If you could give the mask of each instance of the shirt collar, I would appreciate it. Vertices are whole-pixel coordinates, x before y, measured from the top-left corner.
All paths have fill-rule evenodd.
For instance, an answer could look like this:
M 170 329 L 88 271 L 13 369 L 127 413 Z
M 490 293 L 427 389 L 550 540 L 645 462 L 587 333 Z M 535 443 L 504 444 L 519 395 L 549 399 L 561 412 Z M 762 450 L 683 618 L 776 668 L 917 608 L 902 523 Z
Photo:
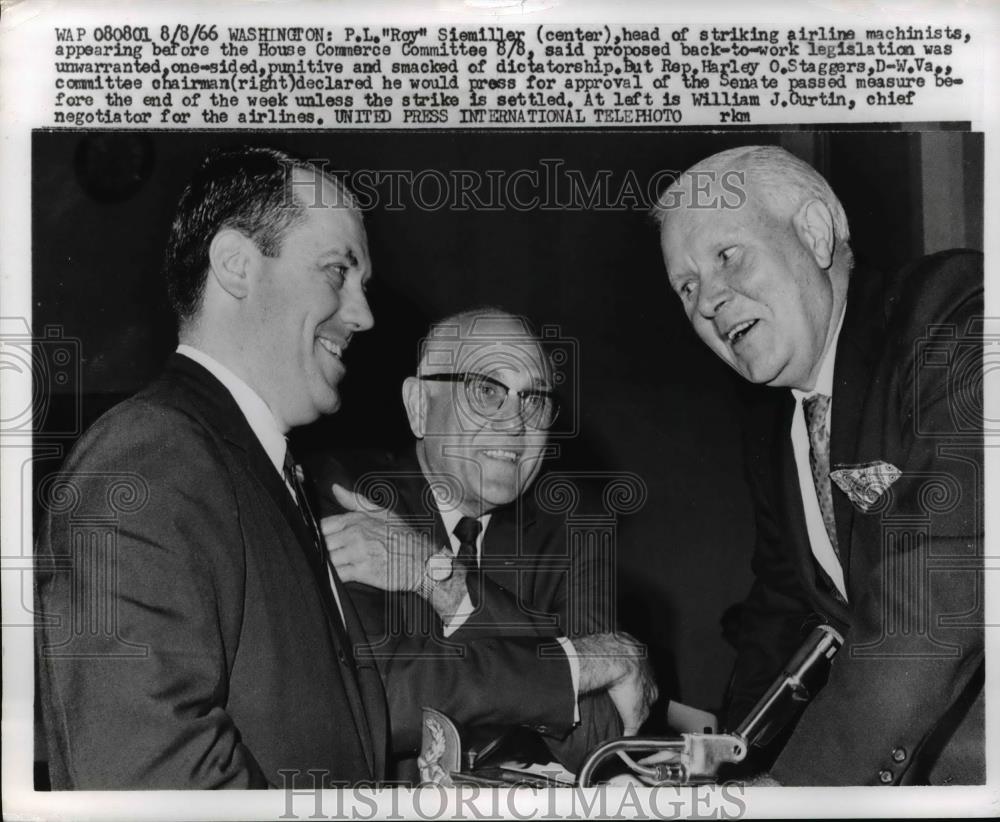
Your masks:
M 454 534 L 454 530 L 458 523 L 464 516 L 457 508 L 452 508 L 446 509 L 442 507 L 439 500 L 435 496 L 435 502 L 437 506 L 444 526 L 450 540 L 455 539 Z M 485 532 L 491 518 L 491 512 L 477 517 L 482 526 L 477 542 L 477 547 L 481 542 L 482 536 Z
M 796 399 L 800 401 L 816 394 L 822 394 L 832 398 L 834 378 L 834 371 L 837 347 L 846 311 L 846 304 L 841 310 L 835 331 L 826 350 L 823 355 L 820 368 L 814 388 L 808 392 L 793 388 L 792 392 Z
M 201 365 L 220 381 L 233 397 L 265 452 L 279 474 L 283 474 L 285 456 L 287 445 L 285 438 L 274 416 L 265 402 L 252 388 L 230 370 L 208 354 L 187 344 L 180 344 L 176 351 Z

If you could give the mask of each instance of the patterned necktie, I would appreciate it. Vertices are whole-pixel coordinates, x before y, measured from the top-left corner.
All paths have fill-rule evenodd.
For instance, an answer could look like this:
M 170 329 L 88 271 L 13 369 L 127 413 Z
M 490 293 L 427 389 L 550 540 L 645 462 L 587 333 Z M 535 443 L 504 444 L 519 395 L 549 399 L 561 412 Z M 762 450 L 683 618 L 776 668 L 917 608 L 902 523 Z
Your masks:
M 833 505 L 830 471 L 830 454 L 829 433 L 826 422 L 832 397 L 817 393 L 803 400 L 803 407 L 810 445 L 809 457 L 812 476 L 824 524 L 832 547 L 839 560 L 839 554 Z
M 317 555 L 325 569 L 326 563 L 325 547 L 319 527 L 310 507 L 305 491 L 301 469 L 295 462 L 291 454 L 291 450 L 286 447 L 283 471 L 285 479 L 293 491 L 296 504 L 311 535 Z
M 453 530 L 453 534 L 459 541 L 459 548 L 456 556 L 457 560 L 466 570 L 466 584 L 470 599 L 474 607 L 478 606 L 479 583 L 476 541 L 482 529 L 482 524 L 478 519 L 471 517 L 462 517 Z

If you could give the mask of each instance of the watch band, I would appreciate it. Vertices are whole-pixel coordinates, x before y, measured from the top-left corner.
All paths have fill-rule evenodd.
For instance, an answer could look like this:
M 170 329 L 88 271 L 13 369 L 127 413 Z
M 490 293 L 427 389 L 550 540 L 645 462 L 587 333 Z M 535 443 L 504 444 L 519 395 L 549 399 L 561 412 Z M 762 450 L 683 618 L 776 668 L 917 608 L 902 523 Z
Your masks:
M 425 563 L 423 573 L 415 593 L 429 600 L 434 590 L 438 584 L 451 578 L 453 571 L 454 555 L 449 547 L 443 547 L 428 557 Z

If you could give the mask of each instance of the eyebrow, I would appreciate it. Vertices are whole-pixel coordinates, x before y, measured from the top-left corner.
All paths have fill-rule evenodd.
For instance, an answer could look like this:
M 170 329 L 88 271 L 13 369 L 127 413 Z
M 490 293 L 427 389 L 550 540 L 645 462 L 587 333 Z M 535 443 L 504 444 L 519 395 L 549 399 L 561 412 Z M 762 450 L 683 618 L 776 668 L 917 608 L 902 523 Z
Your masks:
M 532 377 L 527 390 L 539 391 L 544 392 L 554 393 L 554 389 L 550 381 L 542 377 L 537 377 L 539 378 Z
M 684 261 L 681 261 L 681 264 L 671 269 L 667 268 L 667 276 L 668 282 L 671 286 L 675 286 L 684 281 L 689 277 L 694 275 L 695 270 L 693 266 L 684 267 Z
M 346 260 L 350 268 L 361 269 L 361 264 L 357 255 L 352 247 L 346 246 L 345 248 L 333 247 L 327 249 L 320 253 L 319 258 L 320 262 L 324 263 L 331 260 Z M 370 280 L 370 269 L 368 277 Z
M 526 390 L 555 392 L 550 381 L 543 377 L 532 377 Z M 491 371 L 473 370 L 468 370 L 467 373 L 472 373 L 477 374 L 503 384 L 509 388 L 507 381 L 500 376 L 499 372 L 506 369 L 499 367 Z

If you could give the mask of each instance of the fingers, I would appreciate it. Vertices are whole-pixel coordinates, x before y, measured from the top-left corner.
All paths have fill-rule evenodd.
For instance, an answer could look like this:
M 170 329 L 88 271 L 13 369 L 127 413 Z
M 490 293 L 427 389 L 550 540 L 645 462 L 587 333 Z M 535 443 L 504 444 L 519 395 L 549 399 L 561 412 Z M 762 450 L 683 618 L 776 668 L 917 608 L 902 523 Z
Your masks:
M 368 515 L 360 513 L 348 513 L 323 517 L 320 523 L 321 532 L 325 536 L 329 536 L 340 532 L 352 525 L 358 524 L 366 519 Z
M 358 581 L 360 580 L 355 568 L 356 567 L 349 563 L 342 565 L 335 565 L 334 569 L 341 583 L 346 583 Z
M 337 502 L 346 510 L 350 512 L 358 512 L 372 515 L 386 511 L 374 503 L 362 494 L 350 491 L 335 482 L 332 486 L 332 492 Z
M 399 580 L 409 581 L 415 572 L 407 566 L 401 567 L 399 557 L 389 553 L 383 543 L 373 538 L 363 525 L 326 534 L 325 538 L 328 554 L 331 562 L 343 582 L 356 581 L 383 590 L 398 590 L 403 585 Z M 343 516 L 362 516 L 357 514 Z M 413 589 L 411 584 L 406 590 Z
M 651 667 L 647 661 L 643 660 L 636 663 L 634 677 L 637 694 L 637 708 L 636 712 L 638 724 L 636 733 L 649 716 L 652 707 L 658 697 L 658 688 L 654 680 Z
M 636 735 L 649 715 L 651 707 L 659 695 L 650 665 L 646 659 L 644 646 L 626 634 L 598 634 L 574 639 L 573 644 L 579 656 L 580 668 L 580 692 L 605 689 L 612 700 L 622 720 L 624 736 Z
M 608 648 L 601 634 L 592 636 L 575 638 L 572 641 L 578 660 L 580 676 L 579 689 L 581 693 L 604 690 L 621 679 L 625 672 L 625 667 L 620 659 L 608 652 Z
M 645 660 L 645 646 L 627 634 L 623 633 L 605 633 L 575 637 L 572 642 L 580 663 L 580 691 L 584 693 L 596 690 L 602 690 L 618 683 L 623 679 L 634 675 L 640 666 L 649 667 Z
M 639 764 L 649 766 L 664 763 L 675 763 L 681 761 L 681 752 L 673 748 L 668 750 L 662 750 L 637 760 Z
M 615 706 L 622 720 L 624 737 L 636 735 L 644 720 L 641 704 L 641 700 L 636 699 L 638 695 L 629 682 L 626 680 L 608 689 L 608 694 Z
M 352 525 L 364 523 L 388 512 L 373 503 L 364 495 L 352 492 L 335 483 L 331 486 L 333 494 L 337 501 L 348 512 L 324 517 L 320 523 L 321 531 L 325 537 L 340 532 Z
M 346 543 L 332 543 L 328 540 L 327 545 L 327 549 L 330 560 L 338 569 L 342 566 L 350 564 L 359 564 L 363 562 L 366 557 L 366 553 L 361 545 L 352 542 Z

